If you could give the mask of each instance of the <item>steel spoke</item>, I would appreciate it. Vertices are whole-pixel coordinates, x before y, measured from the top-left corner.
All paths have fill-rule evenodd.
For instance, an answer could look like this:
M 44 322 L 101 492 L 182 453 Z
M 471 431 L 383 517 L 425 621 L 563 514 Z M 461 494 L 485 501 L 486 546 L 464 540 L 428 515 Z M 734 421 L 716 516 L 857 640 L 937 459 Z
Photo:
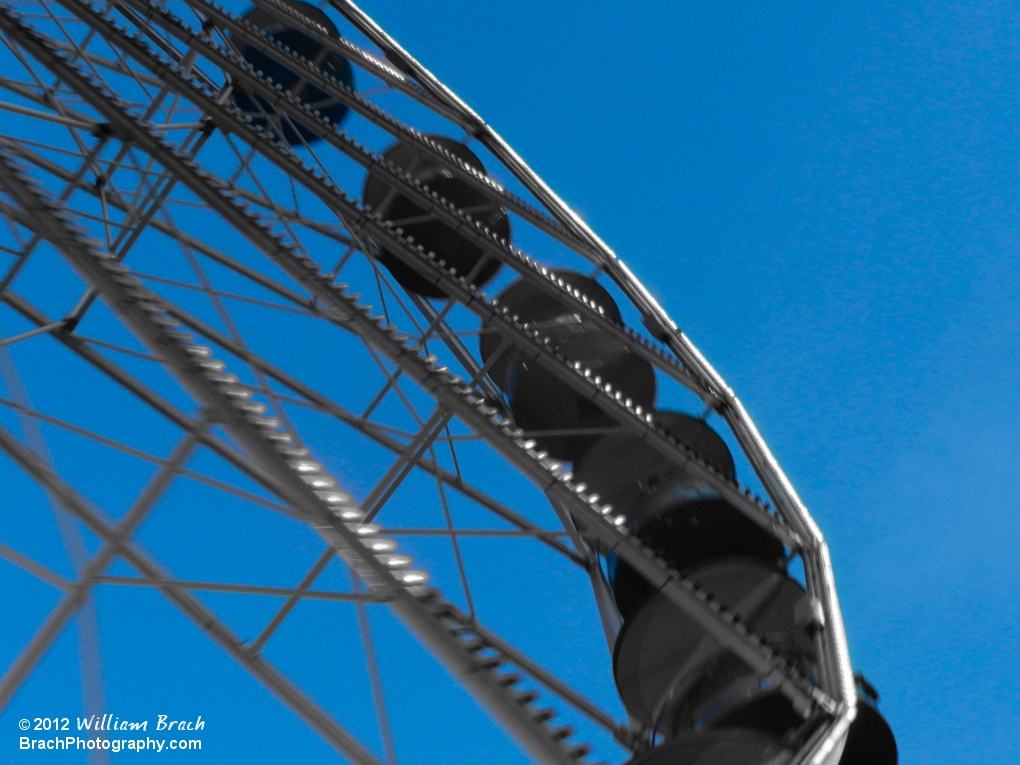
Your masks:
M 265 644 L 301 599 L 318 576 L 335 555 L 335 549 L 330 547 L 323 553 L 288 598 L 284 604 L 272 618 L 263 630 L 247 649 L 252 655 L 256 655 L 261 651 Z
M 244 648 L 241 640 L 198 601 L 183 589 L 162 583 L 159 588 L 164 596 L 294 711 L 351 761 L 360 765 L 379 765 L 377 760 L 353 737 L 305 696 L 286 678 L 260 657 L 252 657 Z M 49 487 L 64 507 L 88 525 L 91 530 L 107 542 L 110 559 L 115 553 L 124 559 L 144 577 L 164 582 L 170 579 L 161 568 L 129 545 L 119 527 L 113 528 L 99 518 L 75 492 L 63 482 L 4 428 L 0 426 L 0 448 L 40 483 Z M 71 598 L 85 599 L 89 586 L 82 586 L 62 601 L 60 613 L 52 615 L 29 647 L 38 653 L 40 644 L 47 644 L 78 605 Z M 39 657 L 26 651 L 19 658 L 16 665 L 0 683 L 0 709 L 4 706 L 23 677 Z
M 197 443 L 193 437 L 187 435 L 172 452 L 165 466 L 158 471 L 120 522 L 111 529 L 97 520 L 107 531 L 105 538 L 106 546 L 80 569 L 77 581 L 70 586 L 67 593 L 8 670 L 0 681 L 0 710 L 3 709 L 74 613 L 84 605 L 96 578 L 108 566 L 172 481 L 178 468 L 187 460 Z M 38 456 L 32 454 L 0 426 L 0 448 L 53 492 L 66 510 L 74 512 L 54 489 L 63 488 L 69 496 L 71 491 L 60 482 Z M 76 499 L 75 505 L 84 508 L 84 503 Z
M 173 588 L 194 591 L 203 591 L 274 596 L 298 597 L 304 599 L 363 603 L 367 602 L 378 603 L 388 602 L 388 598 L 367 593 L 350 593 L 310 590 L 297 590 L 289 588 L 182 580 L 129 577 L 98 576 L 93 579 L 94 584 L 107 584 L 163 588 Z
M 618 722 L 594 701 L 597 685 L 570 686 L 565 665 L 544 667 L 506 638 L 530 639 L 491 605 L 524 599 L 493 574 L 521 548 L 581 586 L 612 650 L 625 633 L 603 566 L 612 556 L 642 577 L 757 682 L 782 694 L 804 721 L 789 729 L 790 765 L 834 765 L 857 701 L 828 549 L 822 535 L 734 393 L 620 259 L 482 119 L 350 0 L 325 0 L 314 13 L 285 0 L 254 0 L 258 12 L 243 18 L 209 0 L 0 0 L 0 44 L 9 66 L 0 76 L 0 218 L 0 307 L 16 314 L 0 349 L 7 389 L 0 413 L 22 423 L 23 440 L 0 426 L 0 447 L 49 497 L 76 574 L 66 577 L 16 547 L 0 544 L 3 561 L 56 590 L 53 609 L 0 681 L 1 710 L 73 618 L 94 635 L 93 598 L 155 589 L 352 763 L 396 765 L 400 730 L 388 669 L 389 627 L 367 605 L 381 602 L 533 759 L 546 765 L 584 764 L 590 749 L 538 702 L 540 692 L 565 703 L 569 721 L 601 747 L 614 741 L 639 753 L 658 742 L 652 731 Z M 696 572 L 672 563 L 626 507 L 613 507 L 577 479 L 585 466 L 563 461 L 551 438 L 603 438 L 610 432 L 640 441 L 698 488 L 737 509 L 803 565 L 806 610 L 816 647 L 809 665 L 793 659 L 700 585 Z M 201 483 L 187 488 L 283 515 L 288 533 L 317 532 L 327 545 L 295 580 L 243 581 L 233 575 L 176 579 L 132 540 L 134 532 L 178 478 Z M 331 601 L 356 619 L 362 644 L 336 660 L 364 659 L 369 681 L 356 702 L 374 708 L 382 754 L 377 758 L 265 658 L 267 645 L 303 600 Z M 604 364 L 562 340 L 564 321 L 623 350 L 654 374 L 660 404 L 698 413 L 740 448 L 739 484 L 659 425 L 653 403 L 631 401 Z M 40 434 L 46 429 L 58 465 L 82 447 L 150 474 L 120 521 L 111 521 L 57 474 Z M 532 370 L 575 400 L 596 414 L 553 431 L 527 419 L 518 382 Z M 203 591 L 277 609 L 246 643 L 203 604 Z M 559 320 L 534 322 L 506 296 L 512 282 L 569 312 Z M 567 630 L 555 603 L 533 596 L 528 602 L 537 629 Z M 437 570 L 465 607 L 453 605 L 411 561 L 441 555 Z M 587 275 L 612 296 L 609 304 L 570 286 L 569 271 Z M 131 431 L 108 415 L 126 400 L 148 418 Z M 350 573 L 350 586 L 316 585 L 335 558 Z M 90 683 L 98 644 L 80 643 L 82 684 Z M 143 430 L 180 439 L 168 457 Z M 82 524 L 102 541 L 98 554 L 83 553 Z M 75 409 L 49 394 L 78 387 L 83 398 Z M 12 358 L 20 361 L 38 410 L 14 376 Z M 84 692 L 86 713 L 102 705 L 101 690 Z M 512 226 L 486 229 L 494 205 Z M 106 569 L 118 558 L 133 570 L 127 577 Z M 405 274 L 430 287 L 418 295 Z
M 58 589 L 65 590 L 72 588 L 73 583 L 23 554 L 0 542 L 0 556 L 12 564 L 22 569 Z
M 377 720 L 383 742 L 387 765 L 396 765 L 397 761 L 395 745 L 390 721 L 385 702 L 382 681 L 380 673 L 367 608 L 362 600 L 355 604 L 360 633 L 368 670 Z M 363 589 L 363 583 L 352 570 L 351 575 L 355 590 L 359 592 Z

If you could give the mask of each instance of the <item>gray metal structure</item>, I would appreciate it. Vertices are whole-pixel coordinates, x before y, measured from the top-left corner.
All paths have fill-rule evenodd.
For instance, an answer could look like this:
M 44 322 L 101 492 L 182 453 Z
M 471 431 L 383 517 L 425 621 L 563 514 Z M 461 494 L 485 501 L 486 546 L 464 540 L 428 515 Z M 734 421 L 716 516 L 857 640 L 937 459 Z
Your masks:
M 350 1 L 330 0 L 325 7 L 342 35 L 337 38 L 279 0 L 255 0 L 256 5 L 353 63 L 358 84 L 352 90 L 231 12 L 207 0 L 92 2 L 88 0 L 0 0 L 0 38 L 5 46 L 0 81 L 0 213 L 6 223 L 0 255 L 0 320 L 21 328 L 0 340 L 8 383 L 17 377 L 16 351 L 36 345 L 57 365 L 67 359 L 109 382 L 112 400 L 133 400 L 179 435 L 167 457 L 133 446 L 130 438 L 34 406 L 32 385 L 0 402 L 6 413 L 21 420 L 22 438 L 0 420 L 0 450 L 49 495 L 77 572 L 72 581 L 0 538 L 0 558 L 63 592 L 60 601 L 0 679 L 1 712 L 72 617 L 89 625 L 90 591 L 109 586 L 155 588 L 352 763 L 377 763 L 381 759 L 265 657 L 264 648 L 297 604 L 305 598 L 328 599 L 359 611 L 385 604 L 537 763 L 586 762 L 591 748 L 559 720 L 582 720 L 633 752 L 652 745 L 649 735 L 603 709 L 488 626 L 475 607 L 457 543 L 473 535 L 531 540 L 589 581 L 610 643 L 620 626 L 597 554 L 610 550 L 646 577 L 717 640 L 793 700 L 815 732 L 794 761 L 807 765 L 836 765 L 857 699 L 825 540 L 733 392 L 620 259 L 483 120 Z M 482 322 L 627 429 L 694 474 L 776 537 L 801 561 L 817 626 L 819 677 L 803 678 L 727 611 L 633 538 L 624 520 L 518 429 L 496 399 L 472 341 Z M 724 422 L 744 457 L 747 487 L 733 483 L 700 460 L 594 374 L 551 350 L 542 337 L 354 198 L 369 170 L 503 264 L 501 279 L 522 278 L 564 302 L 655 367 L 659 384 Z M 312 526 L 324 540 L 320 559 L 294 587 L 180 580 L 133 541 L 133 535 L 173 481 L 184 477 Z M 100 509 L 55 468 L 39 423 L 159 467 L 118 521 Z M 401 140 L 507 209 L 523 250 L 496 238 L 453 205 L 380 158 L 384 148 Z M 302 437 L 308 411 L 328 421 L 333 444 L 356 437 L 396 456 L 358 503 L 318 437 Z M 243 45 L 263 50 L 350 110 L 339 129 L 256 71 L 237 53 Z M 244 641 L 200 599 L 204 590 L 286 597 L 284 605 L 253 641 Z M 458 606 L 389 538 L 402 533 L 408 547 L 432 534 L 449 540 L 467 600 Z M 508 471 L 526 476 L 548 500 L 548 515 L 495 498 L 489 482 L 468 475 L 472 450 L 486 450 Z M 391 505 L 410 475 L 433 480 L 448 528 L 411 529 Z M 266 324 L 300 325 L 291 339 L 340 356 L 359 389 L 325 388 L 314 361 L 279 352 L 280 338 Z M 632 326 L 618 326 L 551 272 L 552 267 L 592 271 L 617 296 Z M 289 121 L 318 137 L 312 144 L 287 146 L 237 111 L 231 99 L 238 87 L 274 105 L 265 119 Z M 379 242 L 451 298 L 431 303 L 402 290 L 369 254 Z M 509 528 L 502 532 L 459 528 L 451 521 L 446 496 L 458 495 Z M 433 132 L 465 139 L 502 183 L 482 175 L 428 139 Z M 355 574 L 351 592 L 316 591 L 311 584 L 336 556 Z M 394 761 L 383 694 L 373 670 L 373 690 L 388 761 Z M 212 454 L 238 481 L 188 464 L 197 452 Z M 99 553 L 86 554 L 76 523 L 103 542 Z M 57 376 L 46 386 L 73 396 L 73 381 Z M 32 264 L 48 254 L 51 277 L 40 281 Z M 116 559 L 135 570 L 130 578 L 106 573 Z M 87 659 L 94 630 L 80 629 L 84 663 Z M 367 628 L 365 658 L 375 661 Z

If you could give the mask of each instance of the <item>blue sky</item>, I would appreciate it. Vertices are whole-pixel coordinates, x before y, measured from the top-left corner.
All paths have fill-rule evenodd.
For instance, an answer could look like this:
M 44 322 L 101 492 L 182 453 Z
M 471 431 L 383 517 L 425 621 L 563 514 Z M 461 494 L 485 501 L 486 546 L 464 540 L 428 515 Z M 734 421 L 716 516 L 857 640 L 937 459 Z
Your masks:
M 420 17 L 397 5 L 369 9 L 378 20 L 491 123 L 642 277 L 741 397 L 826 534 L 831 547 L 855 664 L 878 685 L 905 763 L 1015 762 L 1020 753 L 1020 739 L 1013 725 L 1018 694 L 1018 501 L 1012 487 L 1018 469 L 1018 214 L 1020 210 L 1019 13 L 1011 3 L 885 3 L 791 6 L 778 3 L 517 3 L 442 3 Z
M 829 540 L 855 666 L 878 688 L 904 764 L 1013 763 L 1020 757 L 1016 718 L 1020 657 L 1017 547 L 1020 529 L 1015 479 L 1020 465 L 1020 395 L 1017 391 L 1020 176 L 1020 12 L 1009 3 L 929 4 L 907 2 L 796 8 L 778 3 L 468 3 L 366 3 L 363 8 L 488 121 L 629 264 L 739 395 Z M 194 762 L 275 762 L 290 754 L 310 762 L 333 761 L 332 753 L 227 663 L 215 662 L 209 642 L 197 635 L 184 658 L 161 654 L 159 693 L 182 708 L 220 720 L 221 749 Z M 383 628 L 396 708 L 400 762 L 454 762 L 450 741 L 438 746 L 420 720 L 421 697 L 445 682 L 400 632 Z M 79 688 L 63 679 L 74 664 L 75 644 L 69 632 L 0 721 L 0 762 L 9 760 L 15 719 L 78 704 Z M 463 700 L 447 702 L 465 715 L 465 756 L 520 763 L 521 757 Z M 138 625 L 111 600 L 104 613 L 128 640 L 151 640 L 152 623 L 176 636 L 174 616 L 151 592 L 150 624 Z M 137 680 L 152 668 L 118 666 L 107 695 L 148 714 L 162 707 Z M 580 584 L 553 578 L 579 628 L 593 617 Z M 562 661 L 568 652 L 536 624 L 526 633 L 529 650 Z M 550 585 L 535 571 L 541 560 L 521 558 L 502 575 L 519 576 L 521 589 Z M 315 681 L 318 695 L 343 702 L 343 670 L 334 667 Z M 287 543 L 295 575 L 316 552 L 311 535 Z M 180 517 L 149 529 L 151 548 L 166 534 L 189 534 Z M 346 621 L 318 650 L 338 654 L 355 628 Z M 297 666 L 307 646 L 298 630 L 283 638 Z M 242 558 L 254 549 L 239 544 L 196 554 Z M 187 680 L 204 666 L 222 674 L 211 687 Z M 24 609 L 27 630 L 46 614 L 42 600 Z M 601 658 L 577 661 L 580 675 L 609 670 Z M 246 516 L 240 506 L 219 517 L 224 533 Z M 236 612 L 256 630 L 263 613 Z M 260 537 L 259 555 L 279 555 Z M 578 650 L 597 652 L 598 641 L 582 641 Z M 594 682 L 611 698 L 612 682 Z

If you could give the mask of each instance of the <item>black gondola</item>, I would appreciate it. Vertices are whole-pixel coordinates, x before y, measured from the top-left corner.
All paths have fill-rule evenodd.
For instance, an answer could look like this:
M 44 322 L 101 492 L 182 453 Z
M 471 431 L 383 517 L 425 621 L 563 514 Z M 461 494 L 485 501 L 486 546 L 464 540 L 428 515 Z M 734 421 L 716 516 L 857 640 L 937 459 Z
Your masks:
M 632 433 L 621 432 L 604 436 L 595 443 L 575 466 L 575 477 L 628 518 L 628 523 L 642 541 L 657 552 L 675 569 L 684 572 L 711 560 L 735 556 L 753 558 L 777 569 L 782 568 L 784 546 L 769 533 L 724 500 L 690 472 Z M 732 456 L 720 436 L 703 421 L 678 412 L 662 411 L 654 414 L 656 425 L 668 433 L 731 481 L 735 474 Z M 607 556 L 611 581 L 619 610 L 626 619 L 654 589 L 634 570 L 611 554 Z
M 319 42 L 263 8 L 254 8 L 244 15 L 244 20 L 258 28 L 271 38 L 306 60 L 347 88 L 354 88 L 353 70 L 348 60 L 336 53 L 328 50 Z M 334 124 L 339 124 L 348 112 L 348 107 L 309 83 L 298 73 L 283 63 L 284 55 L 276 53 L 269 54 L 252 45 L 239 44 L 239 53 L 252 67 Z M 239 89 L 234 92 L 234 104 L 250 116 L 254 124 L 271 131 L 278 138 L 291 145 L 300 145 L 318 140 L 318 135 L 305 126 L 279 116 L 274 106 L 262 96 Z M 307 3 L 291 1 L 287 5 L 324 30 L 331 37 L 340 37 L 337 28 L 323 11 Z
M 649 362 L 631 353 L 628 348 L 574 308 L 526 279 L 511 285 L 498 296 L 498 303 L 530 328 L 537 329 L 561 355 L 587 369 L 620 392 L 635 405 L 649 411 L 654 404 L 656 389 L 654 369 Z M 576 461 L 605 432 L 617 426 L 614 419 L 535 361 L 527 358 L 515 347 L 507 345 L 491 366 L 490 377 L 507 395 L 516 424 L 532 435 L 542 449 L 561 461 Z M 609 293 L 593 279 L 572 271 L 556 271 L 555 276 L 599 305 L 610 322 L 621 323 L 621 313 Z M 488 362 L 501 346 L 502 336 L 495 329 L 483 329 L 479 343 L 483 361 Z
M 423 208 L 415 201 L 395 189 L 379 175 L 370 172 L 365 181 L 363 199 L 365 206 L 391 222 L 426 252 L 433 252 L 447 269 L 454 269 L 457 276 L 466 277 L 474 287 L 484 286 L 497 272 L 502 264 L 495 257 L 487 256 L 481 247 Z M 412 177 L 414 181 L 466 213 L 498 239 L 509 242 L 511 235 L 508 213 L 484 192 L 459 177 L 415 146 L 401 143 L 390 147 L 383 155 L 383 159 Z M 413 293 L 429 298 L 444 298 L 446 293 L 387 248 L 379 247 L 378 257 L 401 286 Z M 477 156 L 464 144 L 443 136 L 429 135 L 429 139 L 480 174 L 485 175 L 485 168 Z

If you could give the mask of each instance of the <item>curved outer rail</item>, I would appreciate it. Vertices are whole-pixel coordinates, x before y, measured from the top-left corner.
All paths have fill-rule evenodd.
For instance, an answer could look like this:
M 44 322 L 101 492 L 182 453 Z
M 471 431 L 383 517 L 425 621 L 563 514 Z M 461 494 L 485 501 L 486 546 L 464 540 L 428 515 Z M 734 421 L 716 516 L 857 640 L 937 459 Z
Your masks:
M 590 243 L 597 254 L 593 259 L 620 287 L 640 311 L 650 332 L 668 345 L 690 371 L 702 379 L 708 395 L 719 400 L 716 409 L 726 420 L 773 501 L 806 538 L 803 552 L 809 588 L 820 596 L 826 623 L 823 632 L 823 646 L 831 664 L 824 673 L 823 685 L 853 720 L 856 704 L 856 694 L 847 642 L 828 548 L 820 530 L 740 401 L 724 380 L 617 255 L 527 164 L 483 119 L 394 40 L 351 0 L 329 0 L 331 5 L 385 52 L 389 60 L 414 79 L 434 98 L 459 111 L 463 119 L 474 128 L 473 133 L 550 212 L 569 231 Z M 830 725 L 826 740 L 819 750 L 801 753 L 800 762 L 822 763 L 831 760 L 834 749 L 837 761 L 846 733 L 843 717 L 836 717 Z
M 478 136 L 574 235 L 583 237 L 603 253 L 596 259 L 638 306 L 654 334 L 665 340 L 699 382 L 703 398 L 712 402 L 729 423 L 770 495 L 792 528 L 786 535 L 779 535 L 786 541 L 794 541 L 804 556 L 810 591 L 819 595 L 826 622 L 824 652 L 832 658 L 823 676 L 823 689 L 828 693 L 819 695 L 810 686 L 791 676 L 764 651 L 748 650 L 748 638 L 737 629 L 722 641 L 753 666 L 778 672 L 781 686 L 803 705 L 816 704 L 835 717 L 802 752 L 801 762 L 824 763 L 837 757 L 847 725 L 854 713 L 854 694 L 842 623 L 836 598 L 828 552 L 821 534 L 761 438 L 738 399 L 626 267 L 587 227 L 480 119 L 397 46 L 393 51 L 384 44 L 390 38 L 384 36 L 383 42 L 375 40 L 387 53 L 388 58 L 417 79 L 425 90 L 454 107 L 464 109 L 465 118 L 477 125 Z M 621 530 L 601 517 L 601 508 L 593 523 L 590 503 L 577 504 L 576 497 L 583 493 L 561 478 L 545 486 L 551 494 L 560 494 L 564 484 L 570 489 L 566 501 L 582 527 L 609 547 L 616 547 L 621 556 L 664 588 L 665 592 L 687 610 L 699 613 L 697 589 L 692 583 L 683 581 L 673 572 L 663 572 L 662 563 L 625 537 L 621 540 Z M 500 316 L 495 310 L 436 264 L 425 260 L 397 234 L 374 222 L 369 228 L 373 236 L 393 241 L 420 272 L 432 274 L 446 286 L 452 287 L 467 306 L 483 312 L 479 315 Z M 615 401 L 611 393 L 581 377 L 569 383 L 577 389 L 593 389 L 594 400 L 616 417 L 635 426 L 634 413 Z M 550 471 L 555 475 L 558 468 L 532 452 L 527 465 L 521 465 L 520 451 L 531 452 L 526 446 L 516 443 L 516 456 L 509 459 L 541 483 L 547 480 Z M 693 463 L 699 469 L 697 460 L 674 444 L 662 443 L 654 429 L 642 423 L 645 436 L 659 447 Z M 725 633 L 726 618 L 718 609 L 706 608 L 702 599 L 702 616 L 717 636 Z M 361 26 L 367 18 L 350 3 L 333 2 L 338 9 Z M 522 342 L 523 327 L 500 326 L 518 343 Z M 305 270 L 312 266 L 291 252 L 291 259 Z M 63 3 L 72 10 L 89 7 L 70 0 Z M 144 126 L 136 124 L 127 128 L 133 139 Z M 539 338 L 537 358 L 547 359 L 548 350 L 543 354 Z M 761 518 L 760 512 L 745 505 L 740 508 Z M 535 476 L 533 466 L 537 460 L 544 470 Z M 487 440 L 498 441 L 490 425 Z M 563 370 L 564 364 L 546 361 L 552 367 Z M 474 428 L 478 418 L 463 417 Z M 292 169 L 297 163 L 290 157 L 287 162 Z M 772 518 L 773 531 L 779 525 Z M 160 151 L 173 151 L 163 145 Z M 472 395 L 461 391 L 459 397 Z M 368 20 L 369 31 L 375 26 Z M 317 296 L 321 289 L 311 289 Z M 508 451 L 504 443 L 500 451 Z M 362 217 L 365 212 L 354 210 Z
M 836 710 L 832 699 L 801 676 L 691 581 L 684 579 L 626 533 L 622 516 L 614 516 L 612 508 L 583 493 L 584 487 L 572 484 L 560 464 L 535 451 L 508 422 L 499 417 L 470 386 L 435 365 L 433 360 L 410 355 L 405 340 L 378 319 L 368 319 L 366 310 L 319 273 L 319 266 L 307 256 L 298 254 L 258 222 L 217 178 L 203 171 L 126 112 L 120 101 L 46 44 L 46 40 L 7 14 L 1 13 L 0 26 L 14 31 L 20 44 L 68 83 L 110 123 L 108 128 L 147 152 L 209 206 L 307 289 L 335 316 L 335 322 L 353 331 L 380 350 L 500 452 L 544 490 L 561 499 L 590 534 L 635 567 L 745 662 L 769 677 L 803 709 L 819 707 L 829 713 Z M 677 443 L 617 400 L 618 396 L 561 363 L 559 367 L 579 385 L 588 386 L 596 401 L 627 423 L 658 434 L 658 438 L 678 451 L 686 464 L 698 462 Z M 533 353 L 539 360 L 555 359 L 546 342 L 491 308 L 492 316 L 504 319 L 500 329 L 514 329 L 535 347 Z M 465 282 L 418 255 L 418 267 L 431 270 L 444 286 L 466 291 Z M 377 222 L 371 230 L 372 235 L 395 237 L 388 227 Z M 290 170 L 297 170 L 301 162 L 292 155 L 286 155 Z M 407 240 L 397 237 L 393 241 L 417 253 Z M 84 9 L 84 4 L 67 0 L 67 8 Z M 464 301 L 481 305 L 485 301 L 475 296 Z M 275 144 L 262 142 L 267 149 Z

